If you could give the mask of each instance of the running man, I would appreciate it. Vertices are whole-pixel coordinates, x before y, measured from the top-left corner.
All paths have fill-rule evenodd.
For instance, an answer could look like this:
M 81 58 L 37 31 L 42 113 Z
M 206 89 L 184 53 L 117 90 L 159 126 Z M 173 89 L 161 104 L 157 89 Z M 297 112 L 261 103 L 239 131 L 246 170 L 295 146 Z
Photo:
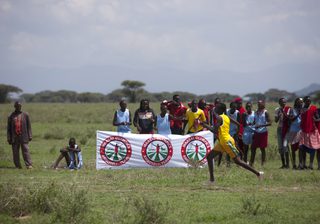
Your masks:
M 229 132 L 230 128 L 230 122 L 234 123 L 239 126 L 241 125 L 235 120 L 229 118 L 226 114 L 226 104 L 221 103 L 216 106 L 214 113 L 216 113 L 217 123 L 213 128 L 205 123 L 202 124 L 213 132 L 218 132 L 218 144 L 216 144 L 211 152 L 207 156 L 208 165 L 209 171 L 210 183 L 214 183 L 215 179 L 214 178 L 214 157 L 222 151 L 227 153 L 234 162 L 238 165 L 250 171 L 256 175 L 260 180 L 264 174 L 261 170 L 260 172 L 256 170 L 247 164 L 242 160 L 241 160 L 239 151 L 236 146 L 234 140 L 231 136 Z

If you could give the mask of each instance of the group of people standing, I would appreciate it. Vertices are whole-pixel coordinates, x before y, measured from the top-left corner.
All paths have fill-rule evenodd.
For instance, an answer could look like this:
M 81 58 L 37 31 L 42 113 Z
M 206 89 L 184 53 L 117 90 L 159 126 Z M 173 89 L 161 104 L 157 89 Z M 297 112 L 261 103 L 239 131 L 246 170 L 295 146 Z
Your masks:
M 227 127 L 221 131 L 228 130 L 228 133 L 223 133 L 233 138 L 227 150 L 220 150 L 220 159 L 223 152 L 227 152 L 229 160 L 239 156 L 243 162 L 251 167 L 254 166 L 256 151 L 259 147 L 261 151 L 261 165 L 263 166 L 266 161 L 266 150 L 268 143 L 268 131 L 267 127 L 271 125 L 271 118 L 269 113 L 265 108 L 265 102 L 261 100 L 258 101 L 257 110 L 253 110 L 253 106 L 251 102 L 247 102 L 243 108 L 241 98 L 233 99 L 228 110 L 223 102 L 217 97 L 213 104 L 206 103 L 205 99 L 198 100 L 193 100 L 185 107 L 182 102 L 179 95 L 174 95 L 170 101 L 165 100 L 160 103 L 160 113 L 156 116 L 149 104 L 149 100 L 145 99 L 141 100 L 139 108 L 134 113 L 133 120 L 125 100 L 120 100 L 120 108 L 114 112 L 113 125 L 117 127 L 117 132 L 130 133 L 132 123 L 137 129 L 138 133 L 143 134 L 151 134 L 156 133 L 164 135 L 177 134 L 177 135 L 190 134 L 205 130 L 209 130 L 213 132 L 216 140 L 218 139 L 220 144 L 223 137 L 219 131 L 227 123 Z M 316 106 L 311 104 L 311 100 L 309 96 L 295 99 L 293 107 L 286 106 L 286 98 L 279 98 L 279 106 L 275 111 L 274 121 L 278 123 L 277 134 L 278 146 L 282 164 L 281 168 L 289 168 L 291 154 L 292 169 L 313 169 L 314 156 L 317 155 L 318 169 L 320 169 L 320 110 Z M 15 111 L 8 117 L 7 134 L 8 143 L 12 146 L 14 163 L 17 168 L 21 168 L 19 156 L 19 149 L 22 148 L 22 152 L 26 167 L 32 169 L 32 163 L 29 151 L 28 142 L 32 140 L 31 124 L 28 114 L 21 111 L 21 102 L 14 102 Z M 68 146 L 59 151 L 61 153 L 53 167 L 57 167 L 60 160 L 65 157 L 70 168 L 81 168 L 82 164 L 82 160 L 81 149 L 77 146 L 74 138 L 70 138 Z M 311 155 L 308 166 L 306 160 L 307 154 Z M 297 165 L 296 153 L 298 150 L 298 163 Z M 250 158 L 248 162 L 248 152 L 251 152 Z M 74 163 L 76 156 L 78 161 Z M 226 115 L 227 119 L 221 115 Z M 228 153 L 231 149 L 232 153 Z
M 312 106 L 310 96 L 295 99 L 293 107 L 286 106 L 286 98 L 279 98 L 279 107 L 275 109 L 275 114 L 274 121 L 278 123 L 277 134 L 278 146 L 282 164 L 280 168 L 288 168 L 291 159 L 293 169 L 313 169 L 313 161 L 316 153 L 319 162 L 320 160 L 319 114 L 319 110 L 313 104 Z M 208 130 L 216 125 L 217 119 L 217 115 L 214 111 L 218 104 L 222 103 L 220 98 L 216 98 L 213 104 L 206 103 L 205 99 L 193 100 L 185 107 L 180 99 L 180 95 L 174 95 L 171 101 L 163 100 L 160 105 L 160 114 L 156 115 L 149 105 L 149 101 L 146 99 L 141 100 L 139 108 L 135 111 L 133 119 L 133 124 L 137 129 L 138 133 L 145 134 L 151 134 L 156 133 L 164 135 L 172 134 L 176 134 L 180 135 L 194 133 L 204 130 Z M 257 101 L 257 109 L 253 111 L 253 106 L 251 102 L 247 102 L 243 108 L 242 98 L 236 98 L 230 104 L 229 108 L 224 113 L 232 120 L 237 121 L 239 125 L 231 122 L 229 135 L 235 140 L 236 147 L 239 151 L 241 158 L 253 168 L 257 149 L 261 149 L 261 165 L 263 166 L 266 161 L 266 149 L 268 145 L 268 127 L 272 123 L 270 114 L 266 109 L 265 101 L 261 100 Z M 132 123 L 130 111 L 127 108 L 126 102 L 123 99 L 120 103 L 120 109 L 115 112 L 113 121 L 113 125 L 118 127 L 117 132 L 131 132 L 130 126 Z M 306 156 L 308 152 L 310 155 L 310 162 L 308 167 L 306 164 Z M 297 165 L 296 151 L 299 151 L 299 160 Z M 230 161 L 230 158 L 227 154 L 227 165 Z M 217 133 L 215 133 L 215 140 L 219 138 Z M 220 164 L 222 153 L 217 163 Z M 320 161 L 317 166 L 320 170 Z M 249 152 L 251 152 L 249 159 L 248 156 Z
M 295 169 L 313 169 L 313 163 L 316 154 L 317 156 L 318 168 L 320 171 L 320 109 L 311 104 L 311 100 L 309 96 L 305 96 L 304 98 L 299 98 L 295 99 L 293 107 L 286 106 L 286 98 L 279 98 L 279 107 L 275 111 L 275 120 L 278 124 L 277 132 L 279 153 L 280 153 L 282 164 L 281 168 L 289 168 L 290 160 L 290 150 L 291 148 L 292 168 Z M 310 158 L 308 167 L 306 161 L 307 153 L 310 154 Z M 297 150 L 299 159 L 298 166 L 296 160 L 296 154 Z

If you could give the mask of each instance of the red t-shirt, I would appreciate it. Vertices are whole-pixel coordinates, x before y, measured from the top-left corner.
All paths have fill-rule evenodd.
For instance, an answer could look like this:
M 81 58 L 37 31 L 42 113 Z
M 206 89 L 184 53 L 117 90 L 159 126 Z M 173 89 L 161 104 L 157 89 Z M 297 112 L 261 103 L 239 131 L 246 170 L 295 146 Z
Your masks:
M 240 125 L 239 130 L 239 134 L 242 135 L 244 131 L 243 122 L 244 124 L 243 118 L 242 120 L 243 116 L 243 114 L 247 111 L 243 108 L 245 107 L 240 107 L 242 108 L 238 109 L 240 117 L 240 123 L 239 121 Z
M 183 121 L 175 118 L 180 117 L 184 116 L 187 109 L 181 102 L 180 105 L 177 105 L 171 102 L 171 103 L 169 102 L 167 106 L 167 107 L 169 111 L 170 115 L 172 115 L 174 118 L 170 119 L 170 127 L 173 128 L 173 127 L 178 128 L 182 128 Z
M 310 106 L 306 111 L 301 114 L 301 122 L 300 127 L 301 125 L 301 130 L 305 133 L 312 133 L 315 129 L 315 125 L 314 118 L 313 118 L 315 114 L 317 111 L 317 107 L 313 105 L 310 105 Z
M 213 109 L 214 107 L 215 106 L 211 104 L 207 104 L 205 108 L 203 108 L 203 109 L 199 107 L 199 108 L 203 110 L 204 114 L 205 114 L 206 120 L 209 124 L 210 120 L 210 113 Z

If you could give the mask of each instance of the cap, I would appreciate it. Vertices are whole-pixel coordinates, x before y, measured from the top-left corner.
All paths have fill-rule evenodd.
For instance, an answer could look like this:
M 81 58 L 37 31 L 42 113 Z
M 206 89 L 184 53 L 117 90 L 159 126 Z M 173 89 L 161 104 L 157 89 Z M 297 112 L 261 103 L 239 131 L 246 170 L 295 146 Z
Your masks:
M 234 100 L 232 101 L 237 103 L 242 101 L 242 98 L 240 97 L 238 97 L 234 99 Z

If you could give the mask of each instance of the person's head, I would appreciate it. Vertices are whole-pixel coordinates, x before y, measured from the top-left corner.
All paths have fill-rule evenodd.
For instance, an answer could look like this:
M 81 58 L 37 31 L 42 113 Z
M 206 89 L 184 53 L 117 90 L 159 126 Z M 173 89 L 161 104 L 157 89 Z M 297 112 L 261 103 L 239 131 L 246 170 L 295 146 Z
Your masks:
M 221 100 L 218 96 L 216 99 L 215 97 L 214 104 L 215 106 L 220 103 L 221 103 Z
M 311 104 L 311 100 L 310 96 L 306 96 L 303 98 L 304 108 L 308 108 Z
M 143 110 L 144 111 L 149 109 L 149 100 L 147 99 L 142 99 L 140 102 L 140 110 Z
M 203 98 L 199 100 L 198 106 L 200 109 L 204 109 L 206 106 L 206 100 Z
M 283 98 L 280 98 L 278 102 L 281 108 L 284 108 L 286 104 L 286 99 L 282 97 Z
M 74 147 L 76 143 L 76 141 L 74 137 L 71 137 L 69 140 L 69 145 L 70 147 Z
M 125 111 L 126 107 L 127 109 L 127 104 L 126 100 L 121 100 L 119 103 L 120 107 L 122 111 Z
M 198 101 L 195 99 L 193 99 L 190 104 L 191 110 L 194 112 L 196 112 L 198 107 Z
M 262 110 L 265 109 L 265 101 L 261 100 L 258 100 L 258 110 Z
M 17 112 L 21 112 L 22 105 L 21 102 L 17 101 L 14 103 L 15 112 L 16 111 Z
M 217 104 L 215 108 L 215 112 L 220 115 L 223 114 L 227 113 L 226 112 L 226 105 L 224 103 L 221 103 Z
M 167 105 L 165 103 L 161 103 L 160 106 L 161 115 L 162 114 L 166 114 L 167 112 Z
M 252 111 L 252 103 L 251 102 L 247 102 L 246 105 L 246 111 L 249 113 L 253 112 Z
M 242 106 L 242 98 L 240 97 L 238 97 L 234 99 L 233 102 L 235 102 L 236 105 L 236 109 L 240 109 Z
M 175 103 L 180 104 L 181 101 L 180 96 L 181 95 L 176 94 L 172 96 L 174 97 L 172 98 Z
M 230 105 L 229 105 L 232 113 L 235 112 L 236 108 L 236 103 L 235 102 L 231 102 Z
M 303 99 L 301 98 L 296 98 L 294 102 L 294 108 L 302 108 L 303 103 Z

